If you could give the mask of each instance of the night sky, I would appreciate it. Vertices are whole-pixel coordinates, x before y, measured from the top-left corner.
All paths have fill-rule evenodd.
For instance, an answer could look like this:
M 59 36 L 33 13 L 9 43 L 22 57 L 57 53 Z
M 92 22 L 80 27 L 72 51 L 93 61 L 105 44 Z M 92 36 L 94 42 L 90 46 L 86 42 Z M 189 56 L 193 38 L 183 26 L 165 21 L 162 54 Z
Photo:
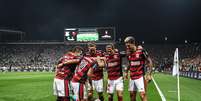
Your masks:
M 0 29 L 8 29 L 19 30 L 27 33 L 27 36 L 32 40 L 63 40 L 64 28 L 71 27 L 103 27 L 112 26 L 116 28 L 117 38 L 122 37 L 122 38 L 128 35 L 134 35 L 139 42 L 143 40 L 147 43 L 158 43 L 163 42 L 165 36 L 169 37 L 168 38 L 168 42 L 184 42 L 184 40 L 188 40 L 192 42 L 201 42 L 201 0 L 0 0 Z

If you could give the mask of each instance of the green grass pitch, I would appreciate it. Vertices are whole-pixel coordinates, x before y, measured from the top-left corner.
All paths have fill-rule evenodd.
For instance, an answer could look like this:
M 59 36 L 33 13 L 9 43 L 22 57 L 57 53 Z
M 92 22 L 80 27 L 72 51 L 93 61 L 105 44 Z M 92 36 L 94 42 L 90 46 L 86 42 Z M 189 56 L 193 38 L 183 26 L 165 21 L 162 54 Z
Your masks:
M 181 101 L 201 101 L 201 80 L 189 79 L 190 78 L 180 77 L 180 95 Z M 154 77 L 156 82 L 164 95 L 167 100 L 168 101 L 175 101 L 179 100 L 177 98 L 177 78 L 172 76 L 168 74 L 155 74 Z
M 40 72 L 10 72 L 12 73 L 6 72 L 8 73 L 0 73 L 0 101 L 55 101 L 55 96 L 53 96 L 52 92 L 52 85 L 53 81 L 54 73 Z M 189 79 L 185 78 L 181 78 L 181 101 L 198 101 L 198 99 L 201 99 L 200 95 L 201 93 L 201 81 L 197 80 Z M 175 92 L 168 92 L 176 90 L 176 78 L 173 77 L 168 75 L 160 74 L 155 74 L 154 77 L 157 83 L 167 99 L 167 101 L 175 101 L 177 100 L 177 96 Z M 160 97 L 153 83 L 154 82 L 151 82 L 148 87 L 148 100 L 151 101 L 161 101 Z M 130 99 L 128 89 L 128 80 L 124 80 L 124 101 L 129 101 Z M 107 101 L 107 95 L 105 92 L 104 97 L 105 95 L 105 101 Z M 114 101 L 117 101 L 117 97 L 115 95 Z M 140 101 L 139 96 L 138 97 L 138 101 Z

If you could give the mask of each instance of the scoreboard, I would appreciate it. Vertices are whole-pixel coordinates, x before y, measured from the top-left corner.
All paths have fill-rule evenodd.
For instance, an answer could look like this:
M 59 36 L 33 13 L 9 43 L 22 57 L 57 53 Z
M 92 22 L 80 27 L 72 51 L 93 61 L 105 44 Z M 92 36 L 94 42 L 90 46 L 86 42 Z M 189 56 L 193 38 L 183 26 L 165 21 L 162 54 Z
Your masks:
M 65 28 L 64 31 L 64 42 L 69 43 L 82 43 L 94 41 L 95 42 L 114 42 L 115 40 L 115 28 L 113 27 L 92 27 L 94 28 L 90 27 L 92 28 Z

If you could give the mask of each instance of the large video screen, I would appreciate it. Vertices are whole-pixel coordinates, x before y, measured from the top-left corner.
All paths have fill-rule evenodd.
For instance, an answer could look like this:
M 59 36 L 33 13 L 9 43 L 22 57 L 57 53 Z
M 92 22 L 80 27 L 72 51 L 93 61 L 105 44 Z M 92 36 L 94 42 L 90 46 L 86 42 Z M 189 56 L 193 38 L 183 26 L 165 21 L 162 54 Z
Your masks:
M 115 35 L 115 31 L 113 27 L 102 27 L 98 28 L 66 28 L 64 31 L 65 35 L 64 33 L 64 41 L 67 42 L 91 42 L 89 41 L 101 42 L 114 41 L 115 37 L 114 39 Z
M 84 41 L 98 41 L 99 40 L 99 36 L 97 32 L 82 32 L 78 34 L 77 35 L 77 41 L 83 42 Z

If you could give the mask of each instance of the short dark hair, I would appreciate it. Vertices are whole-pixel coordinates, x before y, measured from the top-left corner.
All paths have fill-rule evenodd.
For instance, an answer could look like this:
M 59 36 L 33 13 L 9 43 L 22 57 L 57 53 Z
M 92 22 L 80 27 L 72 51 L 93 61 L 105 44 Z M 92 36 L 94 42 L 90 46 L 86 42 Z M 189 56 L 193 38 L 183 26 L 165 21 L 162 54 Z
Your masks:
M 110 44 L 106 45 L 106 48 L 111 47 L 113 49 L 115 49 L 115 47 L 113 43 L 108 43 Z
M 79 46 L 76 46 L 72 48 L 71 52 L 79 52 L 83 53 L 84 51 L 84 49 L 83 48 Z
M 89 47 L 96 47 L 96 46 L 95 42 L 90 42 L 86 45 Z

